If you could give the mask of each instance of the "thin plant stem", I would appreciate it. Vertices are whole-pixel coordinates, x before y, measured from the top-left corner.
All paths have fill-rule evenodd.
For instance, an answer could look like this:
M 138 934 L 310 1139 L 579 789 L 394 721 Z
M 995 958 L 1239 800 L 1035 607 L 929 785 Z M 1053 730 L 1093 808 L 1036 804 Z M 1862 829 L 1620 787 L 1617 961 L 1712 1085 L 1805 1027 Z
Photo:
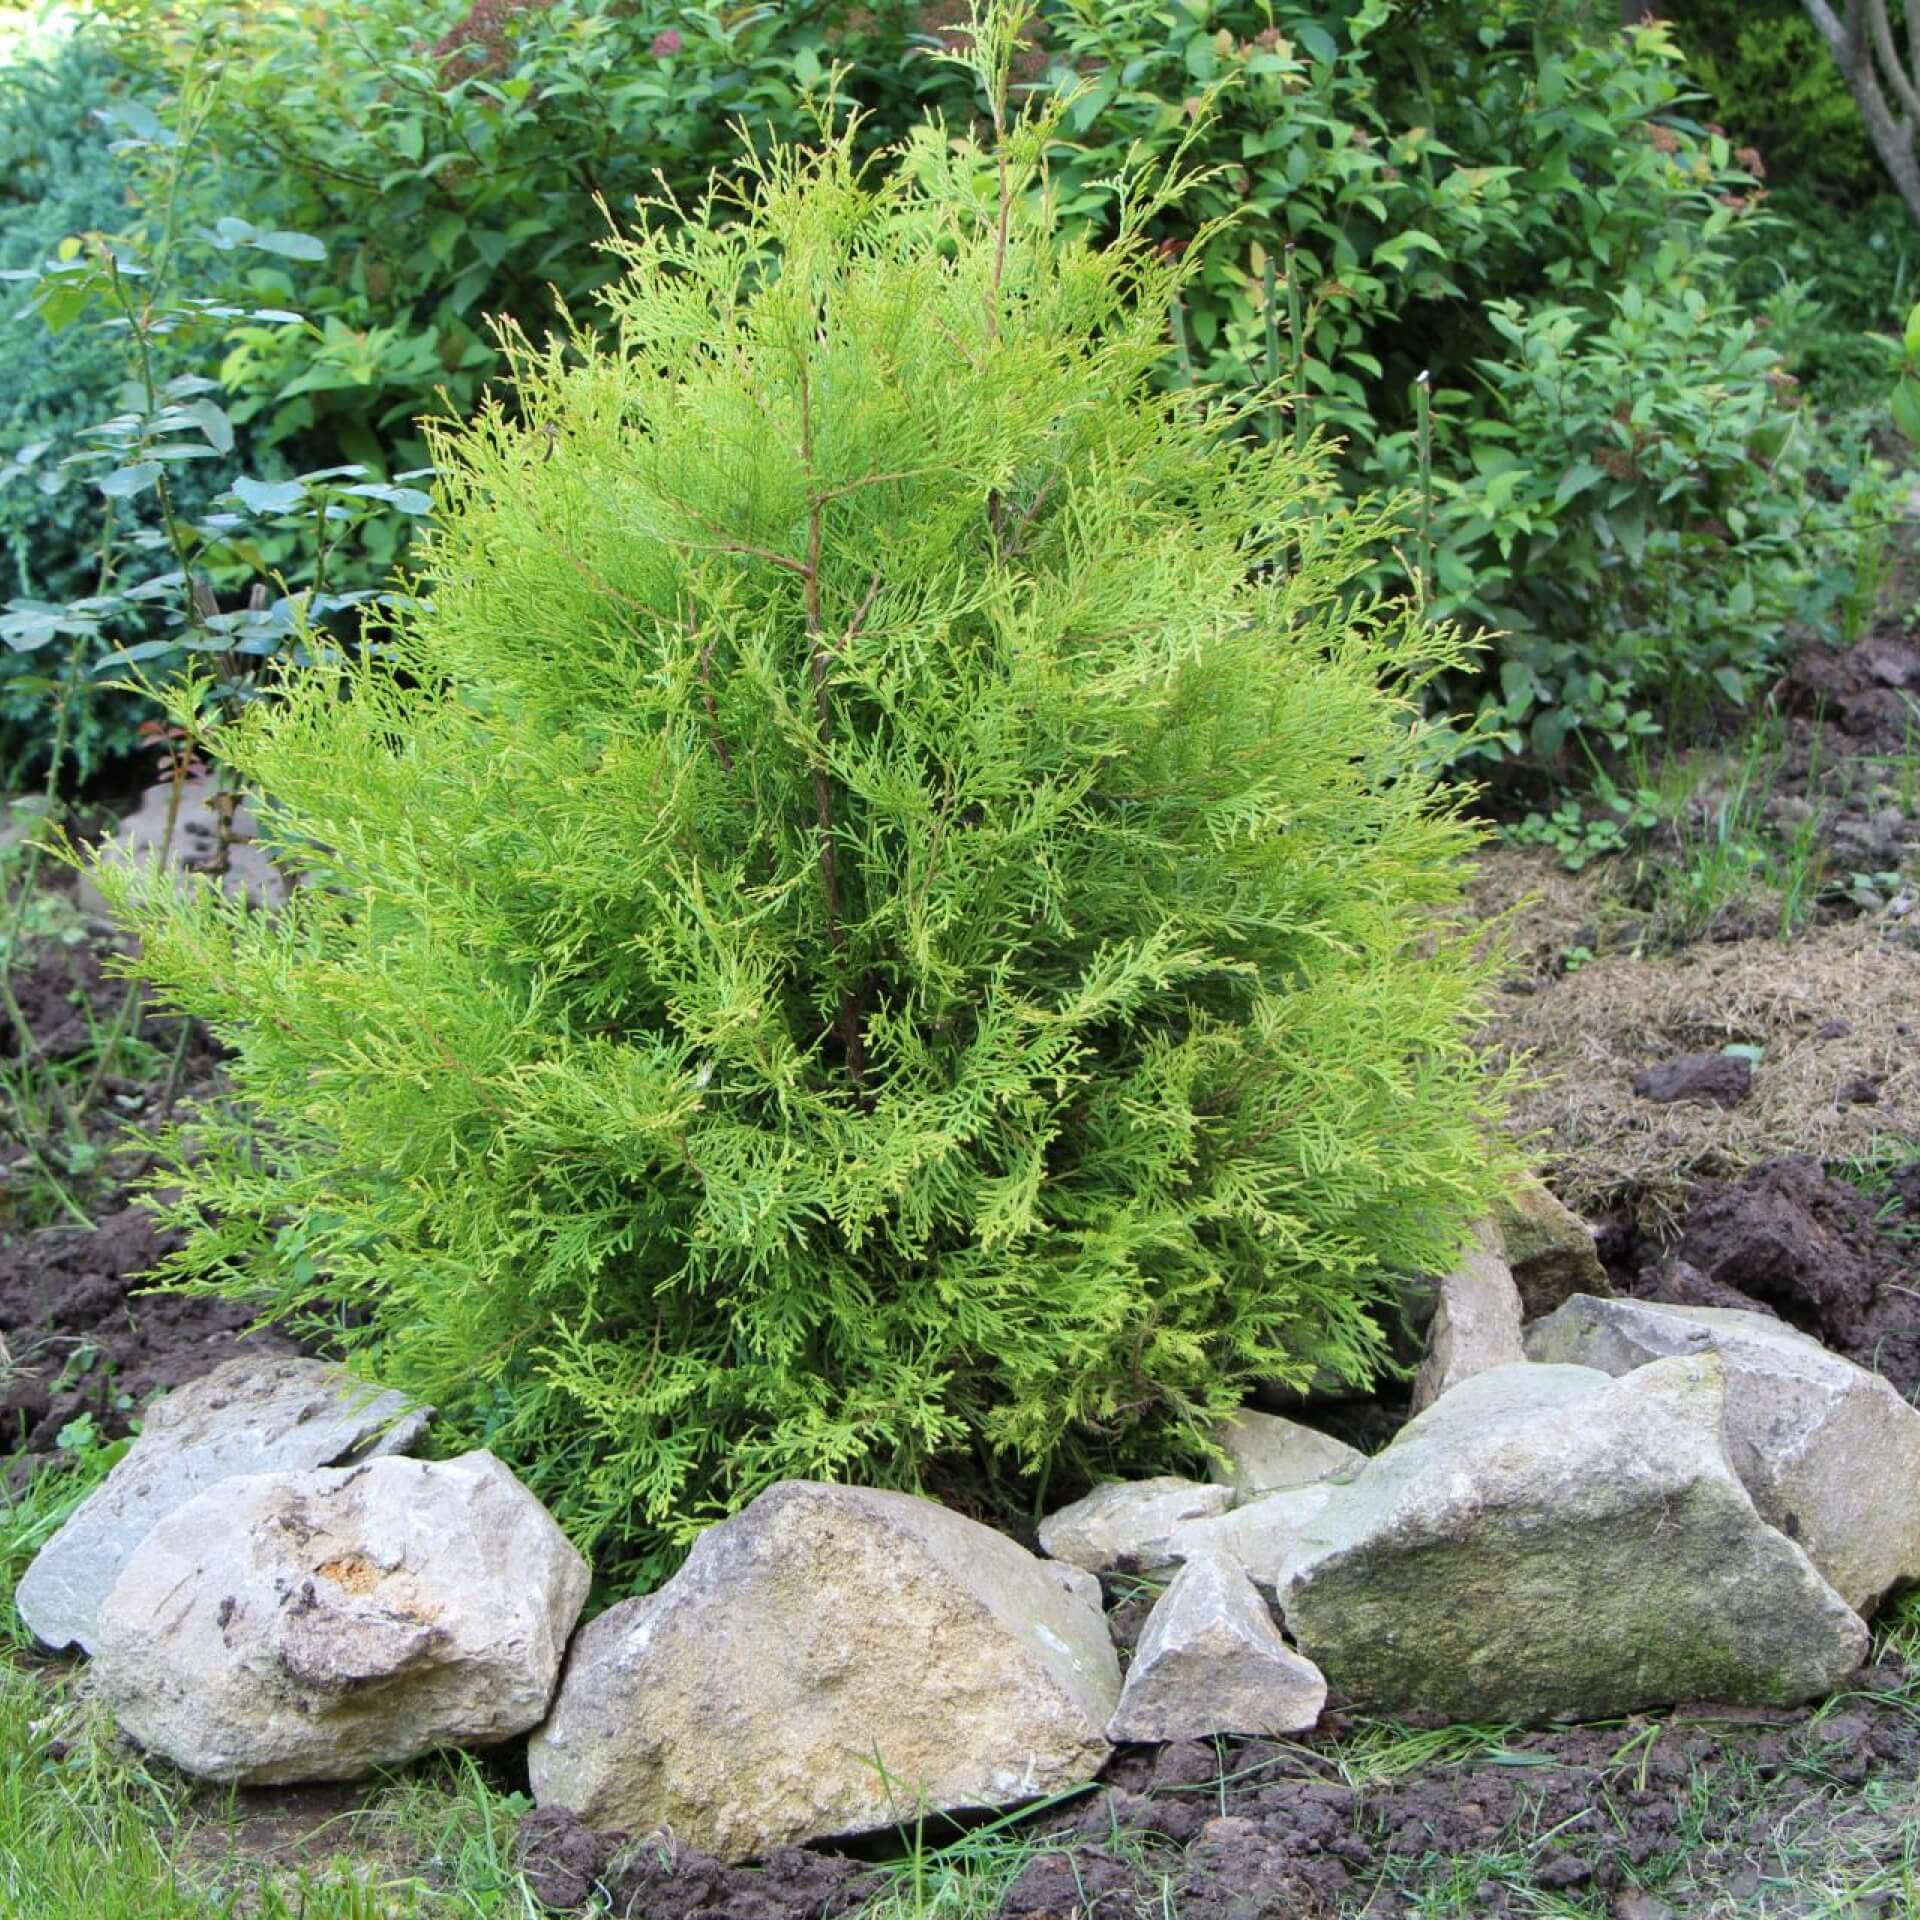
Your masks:
M 1419 587 L 1423 606 L 1430 595 L 1434 564 L 1432 439 L 1430 371 L 1423 369 L 1415 383 L 1420 494 L 1420 534 L 1421 574 Z
M 1305 383 L 1305 330 L 1298 283 L 1295 245 L 1289 242 L 1286 251 L 1285 284 L 1287 299 L 1291 372 L 1293 433 L 1296 450 L 1304 448 L 1307 436 L 1306 410 L 1303 403 Z

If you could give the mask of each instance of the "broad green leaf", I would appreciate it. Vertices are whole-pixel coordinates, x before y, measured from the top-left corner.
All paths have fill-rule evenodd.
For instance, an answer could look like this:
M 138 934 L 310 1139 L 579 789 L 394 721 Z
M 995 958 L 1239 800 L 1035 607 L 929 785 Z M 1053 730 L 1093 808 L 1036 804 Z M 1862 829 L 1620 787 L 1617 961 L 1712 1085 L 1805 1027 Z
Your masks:
M 201 399 L 190 402 L 184 410 L 201 427 L 209 445 L 216 453 L 223 454 L 230 452 L 234 444 L 234 432 L 231 422 L 223 409 L 210 400 Z
M 251 244 L 258 249 L 284 257 L 306 261 L 320 261 L 326 257 L 325 243 L 317 237 L 289 230 L 273 230 L 254 234 Z
M 98 482 L 100 491 L 109 498 L 118 499 L 135 497 L 153 484 L 163 470 L 161 463 L 156 460 L 148 459 L 111 471 Z
M 301 506 L 306 498 L 306 490 L 300 481 L 268 482 L 242 476 L 235 481 L 231 490 L 252 512 L 265 514 L 286 512 Z

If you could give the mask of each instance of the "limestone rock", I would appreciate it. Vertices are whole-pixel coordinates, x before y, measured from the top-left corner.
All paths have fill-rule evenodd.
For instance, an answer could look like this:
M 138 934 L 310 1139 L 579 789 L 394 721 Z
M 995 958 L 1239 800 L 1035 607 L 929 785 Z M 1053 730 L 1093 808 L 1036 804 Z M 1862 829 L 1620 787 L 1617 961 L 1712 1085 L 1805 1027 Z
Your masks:
M 1166 1544 L 1167 1565 L 1177 1565 L 1204 1554 L 1219 1554 L 1238 1565 L 1264 1593 L 1275 1590 L 1279 1569 L 1296 1542 L 1339 1494 L 1341 1483 L 1325 1480 L 1261 1496 L 1221 1515 L 1187 1522 L 1174 1529 Z
M 41 1641 L 58 1650 L 75 1644 L 91 1653 L 95 1615 L 135 1549 L 156 1523 L 208 1488 L 237 1475 L 314 1468 L 405 1451 L 417 1441 L 432 1416 L 397 1393 L 371 1388 L 335 1364 L 275 1354 L 239 1356 L 157 1402 L 145 1415 L 142 1431 L 126 1455 L 40 1552 L 19 1584 L 15 1601 L 22 1620 Z
M 1189 1559 L 1157 1603 L 1139 1640 L 1108 1735 L 1115 1741 L 1160 1742 L 1205 1738 L 1218 1734 L 1276 1736 L 1311 1729 L 1326 1704 L 1327 1686 L 1317 1667 L 1287 1646 L 1253 1585 L 1236 1562 L 1219 1553 L 1200 1553 Z
M 1439 1285 L 1438 1298 L 1428 1335 L 1428 1350 L 1414 1381 L 1411 1409 L 1418 1414 L 1463 1381 L 1489 1369 L 1524 1360 L 1520 1297 L 1494 1231 L 1484 1223 L 1477 1231 L 1477 1241 Z
M 1727 1372 L 1716 1354 L 1659 1361 L 1616 1380 L 1592 1368 L 1540 1364 L 1498 1367 L 1462 1383 L 1404 1429 L 1308 1528 L 1279 1571 L 1279 1603 L 1297 1644 L 1357 1706 L 1470 1720 L 1605 1717 L 1687 1699 L 1758 1705 L 1793 1705 L 1838 1686 L 1865 1654 L 1867 1629 L 1796 1545 L 1761 1519 L 1732 1466 L 1722 1439 Z
M 1538 1181 L 1526 1181 L 1496 1204 L 1490 1217 L 1522 1301 L 1524 1315 L 1528 1320 L 1550 1313 L 1575 1292 L 1605 1297 L 1613 1292 L 1589 1227 Z
M 529 1745 L 531 1780 L 540 1806 L 566 1806 L 590 1824 L 640 1833 L 669 1828 L 678 1842 L 735 1862 L 808 1839 L 909 1825 L 922 1813 L 1007 1805 L 1088 1782 L 1110 1753 L 1104 1730 L 1119 1700 L 1119 1668 L 1088 1576 L 1038 1559 L 1004 1536 L 931 1502 L 901 1493 L 785 1481 L 700 1537 L 681 1571 L 655 1594 L 612 1607 L 577 1637 L 551 1718 Z
M 1179 1562 L 1172 1548 L 1172 1535 L 1184 1524 L 1224 1513 L 1233 1500 L 1229 1488 L 1166 1476 L 1137 1481 L 1107 1483 L 1041 1521 L 1038 1536 L 1044 1554 L 1096 1574 L 1116 1570 L 1146 1573 L 1162 1572 Z
M 1798 1542 L 1829 1583 L 1858 1611 L 1866 1612 L 1892 1587 L 1920 1577 L 1920 1416 L 1886 1380 L 1835 1354 L 1777 1318 L 1746 1311 L 1577 1296 L 1527 1331 L 1527 1351 L 1535 1360 L 1575 1362 L 1619 1376 L 1661 1358 L 1715 1351 L 1728 1371 L 1727 1438 L 1730 1457 L 1763 1518 Z
M 1358 1470 L 1366 1456 L 1335 1438 L 1282 1416 L 1246 1409 L 1222 1424 L 1214 1436 L 1227 1457 L 1211 1463 L 1211 1479 L 1228 1487 L 1234 1504 L 1277 1490 L 1292 1488 Z
M 493 1455 L 476 1451 L 444 1463 L 386 1457 L 352 1467 L 238 1477 L 211 1488 L 160 1522 L 135 1551 L 98 1615 L 97 1687 L 128 1735 L 190 1773 L 247 1786 L 351 1779 L 449 1744 L 491 1744 L 525 1732 L 546 1714 L 569 1635 L 588 1591 L 590 1571 L 542 1506 Z
M 121 820 L 101 854 L 117 862 L 158 862 L 164 850 L 171 869 L 209 874 L 221 858 L 219 812 L 230 805 L 233 810 L 219 883 L 225 891 L 260 907 L 277 908 L 288 898 L 289 883 L 258 842 L 258 824 L 246 804 L 222 793 L 212 774 L 194 774 L 182 782 L 176 798 L 171 780 L 161 780 L 144 790 L 134 810 Z M 76 901 L 83 914 L 105 919 L 108 905 L 92 878 L 83 872 L 76 885 Z

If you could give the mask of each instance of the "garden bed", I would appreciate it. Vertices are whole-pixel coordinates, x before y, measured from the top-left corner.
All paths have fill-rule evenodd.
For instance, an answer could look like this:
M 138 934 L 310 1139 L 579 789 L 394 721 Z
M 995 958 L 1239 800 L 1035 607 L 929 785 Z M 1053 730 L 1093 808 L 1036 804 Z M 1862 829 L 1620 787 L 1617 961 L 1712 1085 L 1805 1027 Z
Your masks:
M 392 1788 L 212 1793 L 133 1771 L 146 1835 L 186 1876 L 170 1914 L 235 1879 L 312 1900 L 381 1885 L 395 1912 L 437 1913 L 477 1871 L 562 1903 L 599 1900 L 652 1919 L 804 1920 L 840 1912 L 1215 1917 L 1529 1914 L 1774 1916 L 1896 1911 L 1917 1892 L 1920 1639 L 1896 1608 L 1869 1667 L 1846 1694 L 1803 1712 L 1686 1709 L 1580 1729 L 1424 1728 L 1333 1712 L 1311 1738 L 1122 1750 L 1097 1789 L 970 1834 L 944 1821 L 844 1854 L 815 1851 L 736 1869 L 659 1844 L 624 1845 L 559 1816 L 526 1814 L 522 1764 L 513 1750 Z M 1709 919 L 1684 939 L 1632 904 L 1620 866 L 1568 877 L 1543 853 L 1503 850 L 1490 859 L 1481 890 L 1517 899 L 1516 962 L 1491 1040 L 1535 1052 L 1543 1081 L 1519 1112 L 1563 1186 L 1599 1225 L 1601 1253 L 1623 1291 L 1696 1305 L 1759 1304 L 1890 1377 L 1909 1396 L 1920 1383 L 1920 1173 L 1914 1166 L 1920 1059 L 1920 961 L 1894 888 L 1876 905 L 1833 887 L 1801 936 Z M 15 1232 L 0 1253 L 0 1328 L 11 1362 L 0 1400 L 17 1439 L 11 1484 L 30 1481 L 35 1462 L 117 1438 L 155 1392 L 193 1379 L 232 1353 L 251 1316 L 237 1303 L 142 1294 L 140 1277 L 167 1244 L 131 1201 L 139 1149 L 105 1138 L 89 1228 L 59 1221 Z M 22 982 L 47 1049 L 81 1048 L 118 1005 L 98 926 L 75 939 L 42 947 Z M 101 1734 L 68 1669 L 23 1655 L 19 1731 L 45 1768 Z M 1752 1089 L 1737 1105 L 1648 1103 L 1632 1079 L 1671 1055 L 1732 1045 L 1751 1054 Z M 141 1027 L 151 1086 L 123 1085 L 121 1113 L 161 1106 L 168 1088 L 209 1087 L 218 1067 L 198 1040 L 179 1056 L 172 1022 Z M 1882 731 L 1827 727 L 1816 781 L 1836 793 L 1885 787 Z M 1329 1423 L 1384 1438 L 1402 1403 L 1392 1391 L 1373 1405 L 1327 1409 Z M 1125 1582 L 1108 1582 L 1121 1630 L 1144 1610 Z M 1838 1097 L 1868 1079 L 1875 1098 Z

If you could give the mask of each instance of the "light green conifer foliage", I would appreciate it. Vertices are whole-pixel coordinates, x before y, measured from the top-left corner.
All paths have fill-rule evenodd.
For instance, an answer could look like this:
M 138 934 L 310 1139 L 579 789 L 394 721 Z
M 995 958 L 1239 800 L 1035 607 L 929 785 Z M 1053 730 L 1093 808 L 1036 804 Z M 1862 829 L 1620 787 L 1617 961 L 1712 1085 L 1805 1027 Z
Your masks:
M 1168 1459 L 1254 1381 L 1369 1374 L 1393 1275 L 1445 1264 L 1500 1173 L 1488 1123 L 1499 1090 L 1468 1050 L 1486 963 L 1453 909 L 1474 835 L 1433 773 L 1438 748 L 1405 695 L 1437 644 L 1402 608 L 1348 603 L 1380 518 L 1342 510 L 1320 455 L 1152 385 L 1180 269 L 1141 238 L 1153 196 L 1143 187 L 1121 244 L 1098 252 L 1056 230 L 1034 185 L 1046 130 L 1024 124 L 994 153 L 928 128 L 888 176 L 861 177 L 842 142 L 747 163 L 734 219 L 663 222 L 628 244 L 611 342 L 515 343 L 512 400 L 438 436 L 444 476 L 419 611 L 379 657 L 298 672 L 221 737 L 305 883 L 278 919 L 108 868 L 101 876 L 167 998 L 207 1019 L 233 1050 L 231 1099 L 205 1109 L 178 1139 L 175 1278 L 262 1293 L 295 1322 L 319 1323 L 513 1461 L 574 1529 L 657 1571 L 674 1540 L 784 1475 L 912 1484 L 951 1457 Z

